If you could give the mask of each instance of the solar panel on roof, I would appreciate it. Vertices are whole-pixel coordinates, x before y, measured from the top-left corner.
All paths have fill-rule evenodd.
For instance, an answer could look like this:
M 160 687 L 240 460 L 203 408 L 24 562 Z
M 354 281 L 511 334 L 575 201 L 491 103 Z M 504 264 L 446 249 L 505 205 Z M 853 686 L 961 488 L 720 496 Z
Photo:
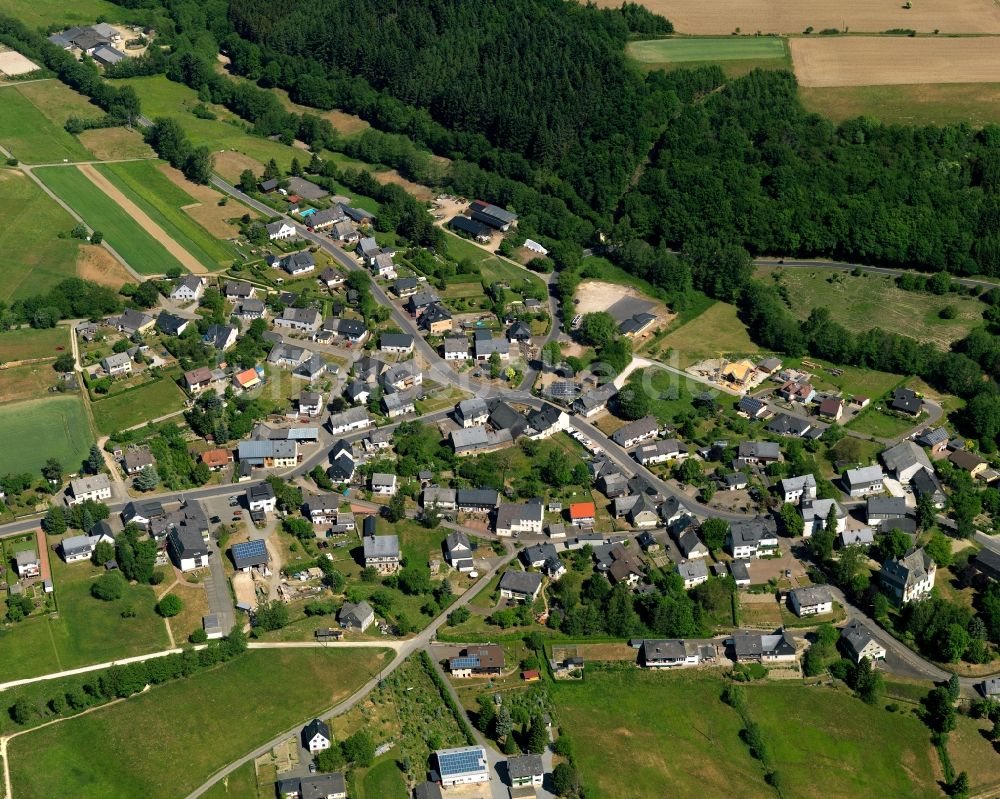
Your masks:
M 479 771 L 483 769 L 483 754 L 481 749 L 472 749 L 438 753 L 438 763 L 441 776 L 446 776 Z
M 233 546 L 233 551 L 235 556 L 240 558 L 263 557 L 267 555 L 265 543 L 263 539 L 257 539 L 246 542 L 238 543 Z
M 474 668 L 479 667 L 480 663 L 478 656 L 464 656 L 453 658 L 450 662 L 451 668 L 455 669 L 468 668 Z

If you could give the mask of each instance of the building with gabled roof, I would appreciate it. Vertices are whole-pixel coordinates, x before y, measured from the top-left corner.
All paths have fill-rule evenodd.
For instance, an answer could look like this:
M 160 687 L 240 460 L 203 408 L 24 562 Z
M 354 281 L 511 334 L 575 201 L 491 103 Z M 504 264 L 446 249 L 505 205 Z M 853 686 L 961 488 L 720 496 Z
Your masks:
M 929 595 L 934 585 L 936 573 L 936 564 L 921 546 L 900 559 L 890 558 L 883 563 L 880 573 L 881 583 L 886 592 L 897 604 L 902 605 Z
M 841 631 L 840 641 L 843 648 L 853 661 L 857 664 L 864 658 L 868 658 L 871 662 L 884 661 L 887 654 L 886 648 L 880 644 L 868 626 L 855 618 L 848 622 Z

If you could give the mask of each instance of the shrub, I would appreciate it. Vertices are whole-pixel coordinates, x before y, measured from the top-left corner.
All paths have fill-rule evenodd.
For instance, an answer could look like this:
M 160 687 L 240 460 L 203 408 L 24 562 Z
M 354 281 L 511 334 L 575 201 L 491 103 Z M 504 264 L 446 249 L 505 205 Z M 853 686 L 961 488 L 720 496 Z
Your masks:
M 159 602 L 156 607 L 157 612 L 165 618 L 169 618 L 178 615 L 183 608 L 183 602 L 176 594 L 166 594 Z
M 117 571 L 111 571 L 101 576 L 91 585 L 91 593 L 94 597 L 103 601 L 113 601 L 119 599 L 124 595 L 125 581 L 122 575 Z

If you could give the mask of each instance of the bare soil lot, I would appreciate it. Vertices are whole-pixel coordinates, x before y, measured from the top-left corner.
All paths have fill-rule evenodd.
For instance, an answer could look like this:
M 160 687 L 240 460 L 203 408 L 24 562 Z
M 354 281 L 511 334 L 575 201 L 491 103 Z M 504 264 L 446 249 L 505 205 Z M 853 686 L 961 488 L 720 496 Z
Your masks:
M 108 250 L 100 246 L 86 245 L 79 248 L 76 264 L 76 272 L 79 277 L 116 289 L 128 282 L 135 282 L 135 278 L 128 271 Z
M 607 311 L 618 323 L 638 313 L 649 312 L 661 318 L 670 315 L 664 304 L 647 298 L 635 289 L 629 287 L 602 281 L 584 281 L 579 286 L 576 293 L 576 298 L 579 302 L 576 306 L 576 313 L 583 314 L 600 311 Z
M 411 181 L 399 174 L 396 169 L 372 173 L 374 177 L 380 184 L 396 184 L 418 199 L 424 202 L 428 202 L 435 196 L 435 192 L 429 187 Z
M 147 145 L 138 131 L 124 128 L 103 128 L 84 131 L 77 136 L 82 144 L 100 160 L 116 160 L 136 158 L 156 158 L 155 152 Z
M 167 164 L 160 164 L 159 168 L 173 183 L 199 202 L 183 207 L 183 211 L 215 237 L 227 239 L 239 234 L 239 228 L 228 220 L 246 213 L 255 218 L 259 215 L 254 211 L 242 205 L 230 203 L 220 207 L 219 200 L 223 195 L 215 189 L 188 181 L 180 171 Z
M 260 161 L 233 150 L 215 153 L 215 171 L 226 180 L 232 182 L 238 181 L 240 175 L 244 170 L 249 169 L 258 175 L 262 173 L 264 165 Z
M 701 0 L 645 0 L 643 6 L 670 19 L 678 32 L 690 34 L 730 34 L 739 27 L 743 33 L 771 33 L 800 34 L 810 25 L 817 31 L 827 28 L 847 29 L 852 32 L 880 32 L 895 28 L 910 28 L 922 33 L 930 33 L 937 29 L 944 33 L 1000 33 L 1000 7 L 992 0 L 916 0 L 909 9 L 904 9 L 902 0 L 842 0 L 836 4 L 817 0 L 728 0 L 714 3 Z M 621 0 L 597 0 L 597 6 L 620 8 Z
M 970 38 L 848 37 L 794 38 L 790 44 L 795 73 L 801 85 L 809 87 L 909 84 L 1000 82 L 1000 39 L 990 37 Z

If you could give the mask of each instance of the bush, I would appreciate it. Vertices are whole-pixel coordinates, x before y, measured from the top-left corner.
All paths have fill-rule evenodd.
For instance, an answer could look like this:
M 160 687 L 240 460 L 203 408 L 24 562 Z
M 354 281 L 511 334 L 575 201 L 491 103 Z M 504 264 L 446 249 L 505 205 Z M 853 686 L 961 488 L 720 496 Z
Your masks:
M 206 631 L 202 628 L 198 628 L 189 635 L 188 640 L 193 644 L 201 644 L 207 642 L 208 638 Z
M 103 601 L 113 601 L 119 599 L 124 595 L 125 585 L 124 577 L 117 571 L 111 571 L 101 576 L 91 585 L 91 593 L 94 597 Z
M 178 615 L 183 608 L 183 602 L 176 594 L 166 594 L 159 602 L 156 607 L 157 612 L 165 618 L 169 618 Z

